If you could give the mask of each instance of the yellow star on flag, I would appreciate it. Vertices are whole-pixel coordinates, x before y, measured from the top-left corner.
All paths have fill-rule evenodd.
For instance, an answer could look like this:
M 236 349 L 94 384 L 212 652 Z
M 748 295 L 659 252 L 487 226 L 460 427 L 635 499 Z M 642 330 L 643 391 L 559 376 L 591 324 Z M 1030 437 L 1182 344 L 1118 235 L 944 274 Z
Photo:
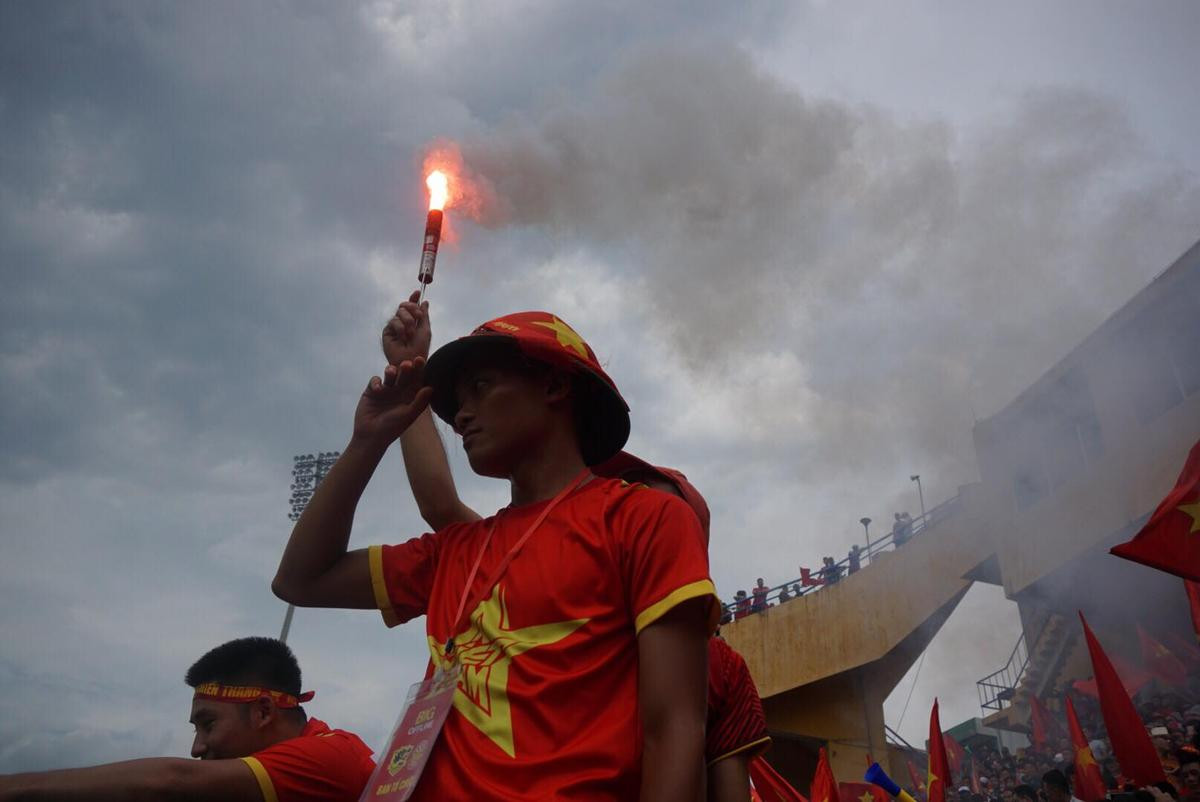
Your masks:
M 557 342 L 564 348 L 569 348 L 574 351 L 585 360 L 589 358 L 586 345 L 581 337 L 568 325 L 553 315 L 551 322 L 536 321 L 532 324 L 552 330 L 555 334 Z
M 940 778 L 936 775 L 930 770 L 927 776 L 927 782 L 926 786 L 929 792 L 932 792 L 934 783 L 940 781 Z
M 1191 516 L 1192 522 L 1189 532 L 1189 534 L 1200 532 L 1200 502 L 1195 503 L 1179 505 L 1177 509 Z
M 874 802 L 874 796 L 871 792 L 867 791 L 862 796 L 858 797 L 859 802 Z
M 470 617 L 465 631 L 454 635 L 456 660 L 461 664 L 462 672 L 454 698 L 454 706 L 461 714 L 508 755 L 515 758 L 515 750 L 508 687 L 509 668 L 514 659 L 535 648 L 561 641 L 590 619 L 579 619 L 532 626 L 517 630 L 510 629 L 504 589 L 498 584 L 488 599 L 480 602 Z M 429 649 L 438 667 L 447 667 L 452 661 L 445 659 L 442 645 L 434 637 L 428 637 Z
M 1076 760 L 1076 765 L 1081 769 L 1089 765 L 1096 765 L 1091 749 L 1086 745 L 1075 750 Z

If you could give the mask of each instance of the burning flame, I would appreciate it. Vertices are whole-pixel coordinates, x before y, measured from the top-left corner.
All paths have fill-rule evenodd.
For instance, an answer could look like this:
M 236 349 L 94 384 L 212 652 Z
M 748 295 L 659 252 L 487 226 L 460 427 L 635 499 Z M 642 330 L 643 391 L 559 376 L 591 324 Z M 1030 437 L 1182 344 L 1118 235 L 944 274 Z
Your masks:
M 442 170 L 434 170 L 426 176 L 426 184 L 429 190 L 430 196 L 430 201 L 429 206 L 430 210 L 443 210 L 447 202 L 449 192 L 447 175 Z

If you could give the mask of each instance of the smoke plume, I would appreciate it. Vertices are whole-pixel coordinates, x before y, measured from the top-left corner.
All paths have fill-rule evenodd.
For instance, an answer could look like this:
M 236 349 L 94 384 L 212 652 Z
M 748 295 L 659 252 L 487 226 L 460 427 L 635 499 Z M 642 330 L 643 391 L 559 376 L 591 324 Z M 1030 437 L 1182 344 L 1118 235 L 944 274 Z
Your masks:
M 1000 107 L 989 122 L 960 136 L 940 120 L 898 120 L 879 108 L 814 98 L 764 73 L 743 50 L 685 48 L 641 53 L 596 79 L 590 90 L 465 140 L 460 155 L 482 202 L 469 211 L 482 225 L 542 227 L 573 243 L 583 242 L 640 291 L 647 325 L 672 340 L 695 376 L 719 369 L 730 379 L 728 410 L 758 448 L 783 448 L 826 471 L 854 470 L 873 454 L 884 461 L 914 448 L 970 477 L 970 416 L 990 413 L 1010 399 L 1187 247 L 1196 236 L 1200 199 L 1195 179 L 1146 153 L 1118 104 L 1088 92 L 1058 86 L 1029 90 Z M 766 382 L 773 393 L 744 392 Z

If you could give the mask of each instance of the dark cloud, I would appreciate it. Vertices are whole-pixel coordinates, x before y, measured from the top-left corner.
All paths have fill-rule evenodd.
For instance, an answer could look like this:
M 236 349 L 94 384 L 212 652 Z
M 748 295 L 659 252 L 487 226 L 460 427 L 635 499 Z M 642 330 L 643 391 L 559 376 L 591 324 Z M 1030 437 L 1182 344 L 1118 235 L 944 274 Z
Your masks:
M 458 217 L 459 245 L 444 247 L 433 295 L 439 340 L 512 308 L 554 308 L 591 338 L 633 403 L 637 450 L 684 467 L 708 495 L 714 511 L 713 569 L 723 593 L 761 572 L 847 548 L 863 512 L 879 517 L 907 501 L 909 472 L 921 470 L 931 505 L 971 476 L 970 405 L 982 414 L 1007 400 L 1192 241 L 1197 205 L 1195 177 L 1156 157 L 1120 101 L 1068 86 L 1028 90 L 965 127 L 936 115 L 910 116 L 869 101 L 830 100 L 763 68 L 766 50 L 813 53 L 802 39 L 821 27 L 821 8 L 752 10 L 724 3 L 594 6 L 374 2 L 361 4 L 0 3 L 0 520 L 5 559 L 0 562 L 0 771 L 108 759 L 187 751 L 182 672 L 193 655 L 226 638 L 278 629 L 282 608 L 266 587 L 288 529 L 286 499 L 291 454 L 341 446 L 356 394 L 377 365 L 377 327 L 413 284 L 423 202 L 419 174 L 423 146 L 441 136 L 455 140 L 501 201 L 480 226 Z M 424 669 L 420 624 L 387 635 L 371 614 L 304 611 L 292 636 L 327 719 L 378 743 L 406 682 Z M 397 461 L 389 457 L 360 508 L 356 544 L 398 539 L 419 527 Z M 451 448 L 467 497 L 482 510 L 504 503 L 504 487 L 472 478 Z

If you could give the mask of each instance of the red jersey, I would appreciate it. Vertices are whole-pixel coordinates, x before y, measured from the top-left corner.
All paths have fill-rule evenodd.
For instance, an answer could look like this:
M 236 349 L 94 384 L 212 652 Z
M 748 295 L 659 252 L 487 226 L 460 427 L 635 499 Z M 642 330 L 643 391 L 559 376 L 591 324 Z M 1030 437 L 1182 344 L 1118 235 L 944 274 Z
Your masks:
M 771 744 L 760 698 L 744 659 L 721 638 L 714 637 L 709 640 L 708 712 L 705 756 L 708 766 L 739 753 L 748 752 L 751 758 L 763 751 Z
M 371 547 L 369 560 L 376 600 L 389 627 L 425 613 L 429 647 L 435 663 L 444 663 L 444 644 L 453 635 L 463 672 L 454 703 L 413 799 L 624 800 L 637 798 L 642 768 L 637 689 L 637 634 L 679 603 L 708 597 L 714 624 L 718 608 L 695 513 L 679 498 L 620 481 L 593 478 L 559 503 L 514 558 L 494 588 L 485 587 L 488 578 L 549 502 L 505 509 L 483 521 L 453 525 L 397 546 Z M 451 631 L 465 582 L 494 522 L 495 532 L 485 550 L 467 602 L 468 622 L 460 632 Z
M 341 730 L 331 729 L 322 721 L 310 717 L 300 736 L 280 742 L 249 757 L 240 758 L 250 767 L 258 782 L 265 802 L 356 802 L 375 767 L 371 750 L 354 734 Z

